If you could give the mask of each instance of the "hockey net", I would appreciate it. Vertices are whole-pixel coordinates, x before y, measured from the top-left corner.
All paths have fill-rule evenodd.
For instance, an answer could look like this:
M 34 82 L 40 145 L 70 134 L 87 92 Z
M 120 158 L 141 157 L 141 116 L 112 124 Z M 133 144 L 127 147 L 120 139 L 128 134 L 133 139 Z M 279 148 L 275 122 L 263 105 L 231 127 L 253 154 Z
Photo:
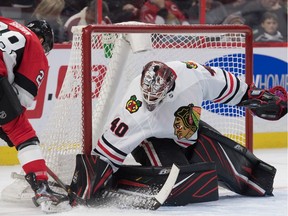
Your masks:
M 121 96 L 133 78 L 141 73 L 143 66 L 151 60 L 166 61 L 180 60 L 185 61 L 192 60 L 208 66 L 215 66 L 222 67 L 248 83 L 252 83 L 252 32 L 247 26 L 218 26 L 206 25 L 184 26 L 150 25 L 138 23 L 128 23 L 116 25 L 99 25 L 83 27 L 74 27 L 73 32 L 73 39 L 69 63 L 65 78 L 47 124 L 39 135 L 44 155 L 48 165 L 59 177 L 65 184 L 70 184 L 75 166 L 75 154 L 84 153 L 90 154 L 93 145 L 102 132 L 103 127 L 109 118 L 109 113 L 118 103 Z M 207 101 L 203 103 L 203 111 L 201 118 L 222 133 L 252 150 L 252 117 L 242 108 L 215 104 Z M 24 188 L 25 183 L 19 183 L 20 179 L 19 181 L 7 187 L 2 193 L 2 197 L 7 200 L 28 199 L 34 194 L 29 192 L 29 187 Z

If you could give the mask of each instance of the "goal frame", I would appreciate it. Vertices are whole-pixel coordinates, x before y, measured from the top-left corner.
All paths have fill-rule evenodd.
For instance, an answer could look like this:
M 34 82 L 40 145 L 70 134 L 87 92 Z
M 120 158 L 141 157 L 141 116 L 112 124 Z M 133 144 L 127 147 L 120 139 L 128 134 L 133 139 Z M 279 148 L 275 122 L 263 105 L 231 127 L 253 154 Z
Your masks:
M 85 86 L 82 91 L 83 121 L 83 153 L 89 155 L 91 154 L 92 148 L 92 107 L 91 92 L 92 88 L 91 79 L 91 68 L 92 64 L 91 53 L 91 36 L 93 32 L 98 33 L 104 32 L 107 33 L 169 33 L 210 33 L 216 32 L 230 33 L 240 33 L 245 34 L 245 80 L 248 85 L 253 84 L 253 34 L 251 28 L 245 25 L 148 25 L 115 25 L 109 24 L 107 25 L 88 25 L 82 29 L 82 46 L 81 50 L 82 56 L 82 73 L 83 77 L 82 82 L 82 86 Z M 253 118 L 250 112 L 246 108 L 245 123 L 245 135 L 246 147 L 251 151 L 253 151 Z M 230 42 L 234 44 L 238 42 Z

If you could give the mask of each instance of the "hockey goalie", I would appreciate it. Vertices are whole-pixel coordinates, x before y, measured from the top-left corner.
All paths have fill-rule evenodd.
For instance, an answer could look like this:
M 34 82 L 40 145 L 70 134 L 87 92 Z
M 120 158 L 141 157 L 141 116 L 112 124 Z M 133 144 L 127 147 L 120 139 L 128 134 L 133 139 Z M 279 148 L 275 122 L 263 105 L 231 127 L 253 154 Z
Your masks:
M 166 62 L 152 61 L 144 65 L 141 75 L 135 78 L 127 89 L 118 107 L 114 111 L 112 120 L 95 145 L 91 155 L 77 155 L 75 173 L 69 189 L 86 204 L 97 203 L 105 191 L 109 188 L 123 189 L 150 193 L 160 188 L 164 183 L 172 164 L 176 164 L 180 169 L 178 179 L 164 205 L 185 205 L 189 203 L 212 201 L 219 199 L 218 190 L 219 185 L 241 195 L 258 197 L 273 196 L 273 183 L 276 172 L 275 168 L 258 158 L 245 147 L 221 134 L 201 119 L 201 105 L 204 100 L 235 106 L 244 106 L 255 115 L 268 121 L 276 121 L 287 114 L 287 92 L 283 87 L 277 86 L 269 90 L 260 89 L 253 85 L 248 85 L 224 69 L 204 66 L 194 61 L 178 61 Z M 130 153 L 140 165 L 134 166 L 123 165 L 124 160 Z M 80 204 L 74 196 L 71 200 L 72 205 Z

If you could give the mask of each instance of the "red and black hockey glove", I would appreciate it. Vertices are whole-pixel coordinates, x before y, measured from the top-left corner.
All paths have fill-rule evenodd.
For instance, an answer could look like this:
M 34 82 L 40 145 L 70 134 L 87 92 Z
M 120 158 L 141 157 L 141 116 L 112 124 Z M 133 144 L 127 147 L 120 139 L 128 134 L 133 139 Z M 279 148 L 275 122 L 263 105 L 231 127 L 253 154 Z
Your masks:
M 256 86 L 252 84 L 248 90 L 246 97 L 245 96 L 239 104 L 241 106 L 243 106 L 249 108 L 252 112 L 255 115 L 261 118 L 268 120 L 278 120 L 287 114 L 287 93 L 285 89 L 281 86 L 276 86 L 269 90 L 265 90 L 254 87 Z

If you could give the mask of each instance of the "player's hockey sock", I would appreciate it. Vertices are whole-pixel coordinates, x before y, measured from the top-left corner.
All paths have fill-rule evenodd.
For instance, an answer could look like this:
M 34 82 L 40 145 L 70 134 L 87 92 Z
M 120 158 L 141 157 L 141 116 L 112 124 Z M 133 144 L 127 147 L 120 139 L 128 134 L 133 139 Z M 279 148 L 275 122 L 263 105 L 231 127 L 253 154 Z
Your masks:
M 35 173 L 37 181 L 38 180 L 46 180 L 48 179 L 46 166 L 44 158 L 43 158 L 41 150 L 39 145 L 37 144 L 39 143 L 38 138 L 33 138 L 17 146 L 18 154 L 18 158 L 23 169 L 26 174 L 31 173 Z

